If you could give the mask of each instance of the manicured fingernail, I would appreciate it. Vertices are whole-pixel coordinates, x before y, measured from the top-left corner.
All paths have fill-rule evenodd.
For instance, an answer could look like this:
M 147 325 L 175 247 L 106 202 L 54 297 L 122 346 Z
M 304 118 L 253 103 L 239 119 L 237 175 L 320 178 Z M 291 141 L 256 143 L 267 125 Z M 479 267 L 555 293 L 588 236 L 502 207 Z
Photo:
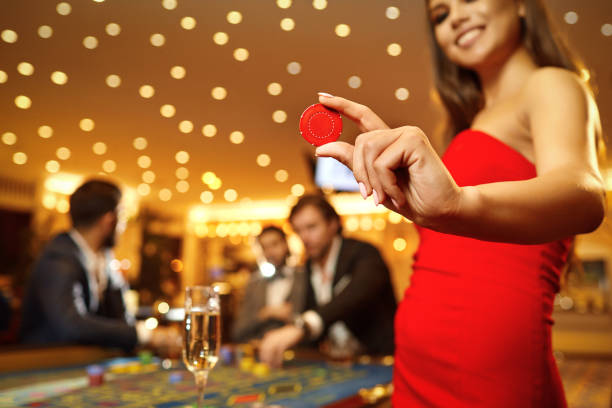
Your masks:
M 359 182 L 359 189 L 362 196 L 364 200 L 367 198 L 367 193 L 365 185 L 361 182 Z
M 391 200 L 393 204 L 396 208 L 399 208 L 399 206 L 395 199 L 391 198 Z
M 320 96 L 329 97 L 331 98 L 332 97 L 334 97 L 334 96 L 328 93 L 324 92 L 318 92 L 319 97 Z
M 373 192 L 373 198 L 376 206 L 378 206 L 380 203 L 377 192 L 374 189 Z

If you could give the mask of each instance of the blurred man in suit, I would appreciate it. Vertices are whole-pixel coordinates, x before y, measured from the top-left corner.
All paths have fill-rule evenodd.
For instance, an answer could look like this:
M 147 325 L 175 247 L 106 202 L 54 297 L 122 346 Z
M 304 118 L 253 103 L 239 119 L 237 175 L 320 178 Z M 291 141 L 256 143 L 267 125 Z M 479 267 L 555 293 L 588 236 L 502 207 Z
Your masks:
M 342 237 L 340 219 L 334 208 L 320 195 L 308 195 L 301 198 L 291 211 L 290 216 L 291 225 L 303 242 L 308 259 L 306 265 L 306 297 L 305 312 L 296 316 L 291 324 L 267 333 L 260 346 L 260 359 L 274 366 L 281 365 L 283 352 L 303 340 L 320 342 L 325 340 L 356 353 L 393 354 L 393 321 L 396 303 L 388 269 L 377 249 L 368 243 Z
M 139 344 L 151 343 L 155 346 L 171 341 L 171 334 L 163 329 L 147 330 L 142 322 L 135 324 L 132 316 L 127 313 L 122 294 L 128 288 L 120 272 L 111 268 L 112 248 L 124 227 L 120 217 L 121 190 L 115 185 L 104 180 L 89 180 L 76 189 L 70 198 L 70 215 L 73 228 L 54 237 L 43 250 L 30 275 L 23 304 L 21 338 L 24 343 L 43 345 L 65 343 L 96 344 L 102 346 L 122 348 L 128 350 Z
M 295 314 L 302 311 L 304 300 L 305 281 L 303 269 L 287 264 L 290 253 L 285 233 L 279 228 L 275 226 L 266 226 L 257 238 L 267 263 L 263 264 L 259 270 L 253 272 L 246 288 L 243 301 L 232 331 L 232 339 L 236 342 L 246 342 L 253 339 L 259 339 L 269 330 L 281 327 L 290 322 Z

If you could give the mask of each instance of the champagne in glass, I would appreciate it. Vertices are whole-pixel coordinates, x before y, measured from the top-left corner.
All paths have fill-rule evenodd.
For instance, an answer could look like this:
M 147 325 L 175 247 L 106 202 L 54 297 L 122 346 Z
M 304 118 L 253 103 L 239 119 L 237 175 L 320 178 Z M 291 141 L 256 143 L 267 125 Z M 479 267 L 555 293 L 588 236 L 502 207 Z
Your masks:
M 195 286 L 186 288 L 184 331 L 183 359 L 189 371 L 194 372 L 198 393 L 198 407 L 203 407 L 204 391 L 207 381 L 208 373 L 217 363 L 219 355 L 221 331 L 220 322 L 220 306 L 218 294 L 212 287 Z

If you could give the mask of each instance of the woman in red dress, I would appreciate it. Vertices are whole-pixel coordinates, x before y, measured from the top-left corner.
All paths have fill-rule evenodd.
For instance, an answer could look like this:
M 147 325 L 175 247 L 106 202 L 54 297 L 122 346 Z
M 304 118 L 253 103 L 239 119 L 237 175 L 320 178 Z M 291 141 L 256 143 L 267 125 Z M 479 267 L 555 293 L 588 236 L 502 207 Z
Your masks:
M 604 217 L 605 190 L 597 162 L 599 119 L 593 97 L 577 66 L 553 36 L 544 7 L 540 0 L 428 0 L 437 88 L 456 134 L 442 159 L 436 154 L 422 130 L 409 126 L 391 129 L 367 107 L 338 97 L 320 93 L 320 102 L 356 121 L 362 131 L 354 145 L 338 142 L 318 147 L 316 155 L 334 157 L 352 168 L 363 194 L 410 219 L 418 226 L 420 240 L 410 285 L 396 315 L 396 349 L 393 404 L 399 407 L 565 407 L 565 397 L 551 349 L 551 311 L 573 235 L 593 231 Z

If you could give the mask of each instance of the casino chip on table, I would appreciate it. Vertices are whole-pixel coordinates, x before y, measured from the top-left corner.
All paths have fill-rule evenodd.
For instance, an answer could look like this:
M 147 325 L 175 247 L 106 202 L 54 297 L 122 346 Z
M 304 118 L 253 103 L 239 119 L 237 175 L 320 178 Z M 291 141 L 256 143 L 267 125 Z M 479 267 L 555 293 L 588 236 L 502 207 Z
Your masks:
M 328 108 L 321 104 L 315 104 L 308 107 L 302 114 L 300 120 L 300 132 L 303 138 L 314 146 L 320 146 L 337 140 L 342 132 L 342 119 L 339 113 L 332 109 Z

